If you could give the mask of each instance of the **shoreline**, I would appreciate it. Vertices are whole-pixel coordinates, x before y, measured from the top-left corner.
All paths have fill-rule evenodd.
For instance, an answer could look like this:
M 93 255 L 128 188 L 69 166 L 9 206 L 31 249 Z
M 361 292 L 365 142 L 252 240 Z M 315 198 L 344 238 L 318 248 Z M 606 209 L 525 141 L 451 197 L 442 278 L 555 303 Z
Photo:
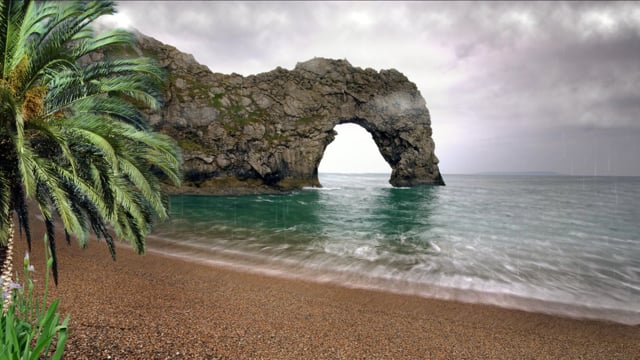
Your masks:
M 378 278 L 356 273 L 346 274 L 336 271 L 324 270 L 318 274 L 318 269 L 308 268 L 303 265 L 285 264 L 277 259 L 262 258 L 228 250 L 215 250 L 194 248 L 169 241 L 155 239 L 153 235 L 148 238 L 148 243 L 152 243 L 147 252 L 163 257 L 173 258 L 181 261 L 219 268 L 231 271 L 263 276 L 337 286 L 352 289 L 367 290 L 404 296 L 414 296 L 427 299 L 450 301 L 473 305 L 483 305 L 579 320 L 590 320 L 632 326 L 640 326 L 640 311 L 592 306 L 551 300 L 506 293 L 482 291 L 411 282 L 407 280 Z
M 84 251 L 75 244 L 67 246 L 60 235 L 58 243 L 60 285 L 50 291 L 50 298 L 61 297 L 61 314 L 71 314 L 70 335 L 65 356 L 74 359 L 110 358 L 115 359 L 267 358 L 272 359 L 333 358 L 535 358 L 636 359 L 640 351 L 640 327 L 592 320 L 581 320 L 483 305 L 397 294 L 375 290 L 349 288 L 338 285 L 249 273 L 208 264 L 202 264 L 159 254 L 152 250 L 141 257 L 122 244 L 117 249 L 117 262 L 111 260 L 105 243 L 92 240 Z M 42 254 L 42 224 L 33 221 L 32 263 L 40 270 L 45 266 Z M 23 240 L 17 239 L 15 259 L 20 259 L 26 245 Z

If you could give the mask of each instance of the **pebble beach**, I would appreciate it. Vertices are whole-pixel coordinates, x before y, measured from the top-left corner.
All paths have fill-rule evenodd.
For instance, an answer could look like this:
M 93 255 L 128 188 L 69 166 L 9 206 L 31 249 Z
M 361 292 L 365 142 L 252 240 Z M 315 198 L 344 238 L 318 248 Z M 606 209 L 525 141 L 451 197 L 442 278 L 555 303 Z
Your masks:
M 61 298 L 61 313 L 71 315 L 70 334 L 65 354 L 67 359 L 640 359 L 640 327 L 604 322 L 557 317 L 489 306 L 431 299 L 246 273 L 161 255 L 151 249 L 141 257 L 125 246 L 118 246 L 117 261 L 111 260 L 105 243 L 93 240 L 85 250 L 58 240 L 60 284 L 50 290 L 50 296 Z M 36 268 L 36 284 L 42 284 L 44 261 L 41 241 L 34 240 L 31 259 Z M 32 223 L 34 239 L 42 239 L 42 226 Z M 16 258 L 24 253 L 25 242 L 17 239 Z

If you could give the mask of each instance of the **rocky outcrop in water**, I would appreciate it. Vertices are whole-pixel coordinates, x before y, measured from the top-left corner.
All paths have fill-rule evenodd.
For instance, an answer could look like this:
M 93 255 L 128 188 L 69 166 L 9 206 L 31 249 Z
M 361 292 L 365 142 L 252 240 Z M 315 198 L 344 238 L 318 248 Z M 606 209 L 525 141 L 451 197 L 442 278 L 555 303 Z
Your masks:
M 371 133 L 384 158 L 392 168 L 390 183 L 395 186 L 410 186 L 424 184 L 443 184 L 434 150 L 428 109 L 416 86 L 398 71 L 355 68 L 346 61 L 317 58 L 299 64 L 292 70 L 278 68 L 269 72 L 248 76 L 213 73 L 207 67 L 197 63 L 192 56 L 140 34 L 137 52 L 155 58 L 168 70 L 168 81 L 165 91 L 165 105 L 161 111 L 150 115 L 150 122 L 155 129 L 173 136 L 183 148 L 185 185 L 180 191 L 210 193 L 283 191 L 309 186 L 320 186 L 317 171 L 325 149 L 335 136 L 334 126 L 344 123 L 357 123 Z

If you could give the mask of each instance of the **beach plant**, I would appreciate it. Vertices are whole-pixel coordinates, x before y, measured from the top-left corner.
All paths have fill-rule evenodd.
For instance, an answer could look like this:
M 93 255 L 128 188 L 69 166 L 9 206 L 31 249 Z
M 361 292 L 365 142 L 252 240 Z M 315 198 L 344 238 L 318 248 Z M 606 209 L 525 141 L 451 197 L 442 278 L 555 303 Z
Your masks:
M 61 225 L 67 242 L 74 236 L 83 248 L 91 231 L 107 242 L 111 255 L 115 258 L 114 234 L 116 238 L 130 242 L 138 253 L 144 252 L 145 238 L 154 222 L 167 217 L 168 200 L 161 187 L 164 182 L 176 185 L 180 182 L 180 153 L 174 141 L 166 135 L 152 131 L 146 122 L 145 109 L 158 109 L 161 105 L 161 90 L 165 75 L 155 62 L 147 58 L 122 59 L 103 56 L 102 49 L 134 45 L 135 34 L 118 29 L 97 33 L 91 25 L 101 16 L 115 13 L 115 3 L 110 1 L 45 1 L 3 0 L 0 5 L 0 265 L 4 263 L 13 240 L 12 224 L 16 222 L 19 234 L 31 248 L 30 212 L 36 211 L 44 223 L 51 255 L 53 280 L 57 283 L 57 264 L 55 223 Z
M 22 283 L 12 283 L 8 291 L 2 296 L 9 299 L 4 303 L 9 304 L 0 317 L 0 360 L 36 359 L 61 359 L 66 345 L 69 316 L 61 320 L 61 316 L 58 312 L 59 298 L 48 305 L 47 300 L 50 269 L 54 263 L 46 234 L 44 240 L 46 259 L 46 266 L 44 291 L 41 299 L 35 295 L 34 290 L 35 286 L 30 274 L 36 270 L 30 262 L 28 251 L 24 258 L 23 267 L 23 278 Z

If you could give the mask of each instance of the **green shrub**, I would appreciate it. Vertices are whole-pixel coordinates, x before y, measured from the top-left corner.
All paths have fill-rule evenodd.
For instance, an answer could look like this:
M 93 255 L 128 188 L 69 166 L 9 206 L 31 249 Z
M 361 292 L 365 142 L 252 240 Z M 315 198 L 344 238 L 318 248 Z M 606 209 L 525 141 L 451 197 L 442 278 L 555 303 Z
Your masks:
M 0 319 L 0 360 L 44 359 L 61 359 L 66 345 L 69 319 L 68 315 L 61 323 L 61 316 L 57 311 L 59 303 L 59 299 L 54 300 L 47 308 L 47 297 L 50 271 L 53 261 L 45 234 L 45 243 L 47 264 L 46 269 L 44 294 L 41 302 L 34 294 L 34 284 L 30 276 L 33 269 L 27 253 L 24 259 L 24 266 L 23 271 L 24 275 L 23 284 L 19 284 L 16 276 L 16 283 L 12 284 L 11 291 L 3 295 L 3 301 L 8 300 L 12 303 Z

